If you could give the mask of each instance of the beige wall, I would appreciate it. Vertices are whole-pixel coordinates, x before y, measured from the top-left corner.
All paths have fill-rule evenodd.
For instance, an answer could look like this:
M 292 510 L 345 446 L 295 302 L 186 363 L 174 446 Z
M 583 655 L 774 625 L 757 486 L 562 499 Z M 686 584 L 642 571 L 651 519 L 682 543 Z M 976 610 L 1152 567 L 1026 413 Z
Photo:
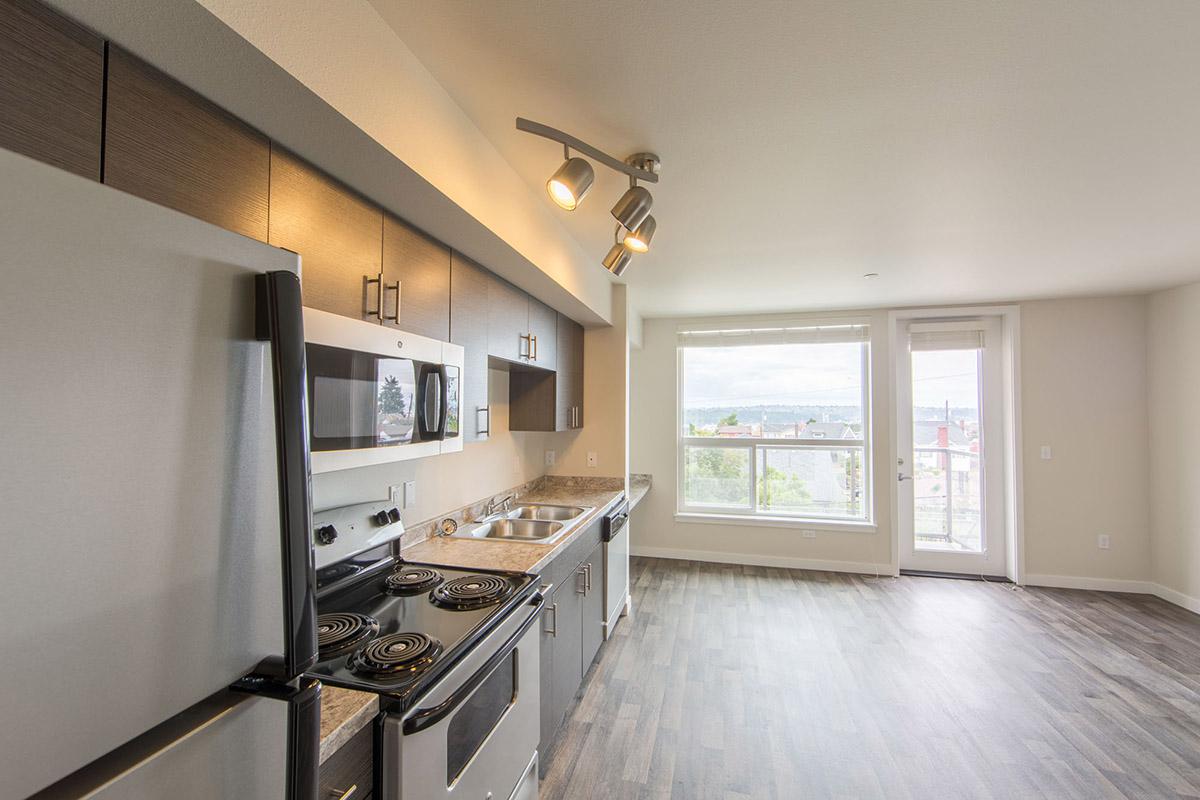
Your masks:
M 1149 395 L 1151 458 L 1150 483 L 1152 539 L 1151 548 L 1154 581 L 1167 590 L 1164 596 L 1200 612 L 1200 423 L 1196 414 L 1200 408 L 1200 283 L 1151 295 L 1149 302 Z
M 1146 297 L 1120 297 L 1021 303 L 1021 393 L 1026 571 L 1030 574 L 1137 580 L 1149 579 L 1149 525 L 1146 375 Z M 724 557 L 757 563 L 826 566 L 870 572 L 891 566 L 893 471 L 889 446 L 892 411 L 886 311 L 871 312 L 872 336 L 875 502 L 876 533 L 819 530 L 816 539 L 803 539 L 795 529 L 675 521 L 676 319 L 646 319 L 642 346 L 631 357 L 631 472 L 651 472 L 655 486 L 636 513 L 631 543 L 645 553 L 697 553 L 700 558 Z M 1100 532 L 1112 536 L 1112 550 L 1099 551 L 1096 537 Z M 1052 447 L 1053 460 L 1040 461 L 1039 450 L 1044 443 Z
M 1027 576 L 1065 576 L 1138 581 L 1149 580 L 1149 434 L 1146 385 L 1146 336 L 1147 302 L 1144 295 L 1021 303 L 1022 376 L 1021 391 L 1024 467 L 1025 564 Z M 1111 550 L 1099 550 L 1096 538 L 1103 533 L 1111 536 Z M 1052 460 L 1040 459 L 1041 445 L 1051 446 Z

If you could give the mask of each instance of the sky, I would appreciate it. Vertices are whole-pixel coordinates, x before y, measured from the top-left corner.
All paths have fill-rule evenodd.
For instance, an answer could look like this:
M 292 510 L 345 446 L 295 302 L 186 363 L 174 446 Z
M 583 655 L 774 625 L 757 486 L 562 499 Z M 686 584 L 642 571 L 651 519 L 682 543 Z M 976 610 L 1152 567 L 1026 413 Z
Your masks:
M 687 348 L 684 353 L 685 408 L 767 405 L 858 405 L 861 401 L 861 343 L 839 344 L 798 344 L 703 348 Z M 975 373 L 978 351 L 923 352 L 914 354 L 914 405 L 921 407 L 941 407 L 948 401 L 952 407 L 975 407 L 978 401 Z

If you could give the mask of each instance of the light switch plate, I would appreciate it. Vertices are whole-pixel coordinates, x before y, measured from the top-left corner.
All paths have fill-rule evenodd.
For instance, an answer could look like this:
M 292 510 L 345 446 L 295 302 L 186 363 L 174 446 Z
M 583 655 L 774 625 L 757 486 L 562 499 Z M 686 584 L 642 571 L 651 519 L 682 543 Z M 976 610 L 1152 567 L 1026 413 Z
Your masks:
M 596 451 L 588 451 L 587 454 L 587 466 L 592 468 L 597 467 L 598 463 L 598 459 Z
M 403 486 L 399 484 L 389 486 L 389 501 L 392 506 L 403 507 Z
M 1105 534 L 1098 535 L 1098 545 L 1099 549 L 1105 550 L 1110 549 L 1111 545 L 1111 540 L 1109 535 Z
M 1040 456 L 1042 460 L 1051 460 L 1052 456 L 1052 451 L 1050 445 L 1042 445 L 1040 449 Z
M 801 534 L 802 538 L 806 538 L 811 539 L 816 538 L 817 534 L 816 530 L 810 529 L 802 529 Z
M 411 508 L 416 502 L 416 480 L 409 480 L 404 482 L 403 487 L 403 508 Z

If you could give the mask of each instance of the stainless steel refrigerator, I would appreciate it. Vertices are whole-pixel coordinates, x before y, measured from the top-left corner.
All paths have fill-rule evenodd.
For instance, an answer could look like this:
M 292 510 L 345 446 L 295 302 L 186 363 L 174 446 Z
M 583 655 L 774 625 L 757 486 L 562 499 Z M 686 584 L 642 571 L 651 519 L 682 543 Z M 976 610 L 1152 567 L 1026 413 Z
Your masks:
M 320 686 L 299 676 L 316 658 L 302 328 L 297 256 L 0 149 L 0 794 L 4 797 L 200 798 L 311 799 L 316 792 Z

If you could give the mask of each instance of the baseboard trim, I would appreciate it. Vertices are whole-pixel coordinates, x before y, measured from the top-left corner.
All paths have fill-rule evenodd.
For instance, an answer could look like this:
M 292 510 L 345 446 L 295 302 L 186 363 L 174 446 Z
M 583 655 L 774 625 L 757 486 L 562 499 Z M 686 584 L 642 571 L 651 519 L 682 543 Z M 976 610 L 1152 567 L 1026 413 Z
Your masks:
M 703 562 L 813 570 L 871 575 L 892 576 L 895 570 L 891 565 L 885 564 L 808 559 L 784 556 L 776 556 L 710 551 L 634 546 L 631 550 L 631 555 L 666 559 L 699 561 Z
M 1179 606 L 1194 613 L 1200 614 L 1200 598 L 1191 597 L 1183 593 L 1160 584 L 1152 584 L 1153 590 L 1151 593 L 1163 600 Z
M 1046 575 L 1040 574 L 1027 574 L 1024 581 L 1024 585 L 1039 586 L 1044 587 L 1141 594 L 1154 594 L 1154 584 L 1148 581 L 1144 581 L 1125 579 L 1111 579 L 1076 576 Z

